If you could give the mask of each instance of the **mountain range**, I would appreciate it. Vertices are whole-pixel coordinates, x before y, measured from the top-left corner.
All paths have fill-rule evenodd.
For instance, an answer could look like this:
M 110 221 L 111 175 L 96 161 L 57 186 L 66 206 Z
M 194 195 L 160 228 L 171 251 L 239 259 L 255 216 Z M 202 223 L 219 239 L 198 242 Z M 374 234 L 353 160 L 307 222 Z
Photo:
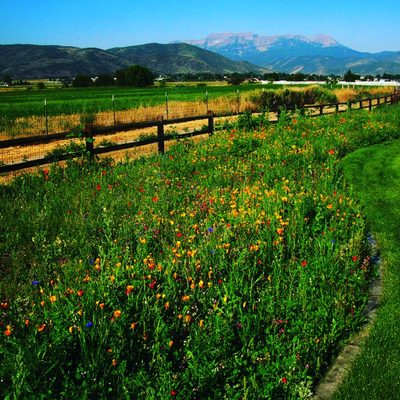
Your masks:
M 311 37 L 296 35 L 263 36 L 252 33 L 215 33 L 205 38 L 167 44 L 154 43 L 103 50 L 98 48 L 82 48 L 66 46 L 21 44 L 9 45 L 0 45 L 0 76 L 9 75 L 15 78 L 31 79 L 39 78 L 73 77 L 80 74 L 93 76 L 106 73 L 113 74 L 116 70 L 137 64 L 148 67 L 156 74 L 185 74 L 208 73 L 219 74 L 252 72 L 260 75 L 269 71 L 292 73 L 320 74 L 324 75 L 333 74 L 341 75 L 350 69 L 353 73 L 374 75 L 386 73 L 400 74 L 400 52 L 392 52 L 388 51 L 377 53 L 359 52 L 341 44 L 331 37 L 323 34 Z
M 217 33 L 208 36 L 204 39 L 188 40 L 184 42 L 218 53 L 232 60 L 244 60 L 275 71 L 290 73 L 300 72 L 309 74 L 313 73 L 325 75 L 332 74 L 343 74 L 350 69 L 355 73 L 376 75 L 385 73 L 400 74 L 400 52 L 391 52 L 387 51 L 378 53 L 359 52 L 341 44 L 328 35 L 321 34 L 311 37 L 307 37 L 300 35 L 263 36 L 252 33 Z
M 0 76 L 8 75 L 12 77 L 25 79 L 66 77 L 71 78 L 79 74 L 94 76 L 102 74 L 114 74 L 116 70 L 136 64 L 148 67 L 156 74 L 175 74 L 218 73 L 222 74 L 229 73 L 245 73 L 250 71 L 261 75 L 269 70 L 265 68 L 253 65 L 245 61 L 233 61 L 219 54 L 185 43 L 159 44 L 148 44 L 103 50 L 96 48 L 84 48 L 50 45 L 28 45 L 24 44 L 10 45 L 0 45 Z

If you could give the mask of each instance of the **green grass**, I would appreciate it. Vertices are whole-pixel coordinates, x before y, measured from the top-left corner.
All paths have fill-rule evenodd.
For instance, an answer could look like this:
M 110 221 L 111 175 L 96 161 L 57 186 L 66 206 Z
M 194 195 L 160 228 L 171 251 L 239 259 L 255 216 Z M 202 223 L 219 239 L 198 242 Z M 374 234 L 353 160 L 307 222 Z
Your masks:
M 343 164 L 347 178 L 354 186 L 358 196 L 361 200 L 372 231 L 377 239 L 383 260 L 383 281 L 384 285 L 382 303 L 379 309 L 377 321 L 374 325 L 370 335 L 362 349 L 362 353 L 356 360 L 349 377 L 337 393 L 334 399 L 358 399 L 362 400 L 375 399 L 400 399 L 400 278 L 399 269 L 400 263 L 400 141 L 393 141 L 360 150 L 346 157 Z
M 400 108 L 393 106 L 369 112 L 358 111 L 331 117 L 286 119 L 251 129 L 243 125 L 231 127 L 196 145 L 189 141 L 181 141 L 164 156 L 156 155 L 124 164 L 76 162 L 63 169 L 54 166 L 16 179 L 11 185 L 0 186 L 1 213 L 0 218 L 0 379 L 4 398 L 28 398 L 247 399 L 308 399 L 313 386 L 347 339 L 365 322 L 364 310 L 370 281 L 375 272 L 367 257 L 366 222 L 355 194 L 343 179 L 339 159 L 355 149 L 399 136 L 397 125 Z

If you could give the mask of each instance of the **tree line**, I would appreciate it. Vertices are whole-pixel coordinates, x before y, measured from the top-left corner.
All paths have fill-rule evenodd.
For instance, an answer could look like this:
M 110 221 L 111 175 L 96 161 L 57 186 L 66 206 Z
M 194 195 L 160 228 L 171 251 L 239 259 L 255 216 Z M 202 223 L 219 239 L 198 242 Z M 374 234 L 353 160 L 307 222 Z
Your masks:
M 100 86 L 111 86 L 115 85 L 122 86 L 127 86 L 140 87 L 151 86 L 154 82 L 155 77 L 153 73 L 149 68 L 138 65 L 132 65 L 132 66 L 116 71 L 114 75 L 106 74 L 101 74 L 94 79 L 87 75 L 77 75 L 72 82 L 72 86 L 77 87 Z
M 400 74 L 391 74 L 385 73 L 381 75 L 367 75 L 361 76 L 349 70 L 343 75 L 328 75 L 297 73 L 269 72 L 261 75 L 252 72 L 244 73 L 217 73 L 205 72 L 182 74 L 159 75 L 157 79 L 161 85 L 167 82 L 191 82 L 196 81 L 200 82 L 209 81 L 226 81 L 230 84 L 237 85 L 245 81 L 254 82 L 258 80 L 273 81 L 322 81 L 334 83 L 343 78 L 346 82 L 353 82 L 361 79 L 365 81 L 373 81 L 377 79 L 392 80 L 400 80 Z M 117 70 L 114 74 L 101 74 L 94 78 L 88 75 L 82 74 L 77 75 L 73 79 L 67 78 L 62 78 L 63 87 L 67 87 L 71 85 L 75 87 L 103 86 L 123 86 L 144 87 L 153 85 L 156 78 L 156 76 L 149 68 L 138 65 L 133 65 L 124 69 Z M 9 75 L 2 76 L 2 82 L 8 86 L 29 85 L 30 83 L 21 79 L 15 80 Z M 44 84 L 40 83 L 43 87 L 37 87 L 44 90 Z

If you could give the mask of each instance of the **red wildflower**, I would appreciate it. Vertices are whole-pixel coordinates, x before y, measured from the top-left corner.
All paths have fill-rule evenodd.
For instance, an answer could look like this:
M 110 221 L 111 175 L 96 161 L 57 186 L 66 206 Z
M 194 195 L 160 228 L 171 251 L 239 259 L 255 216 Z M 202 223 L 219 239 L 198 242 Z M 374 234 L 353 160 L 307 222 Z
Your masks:
M 149 288 L 151 289 L 154 289 L 156 284 L 156 280 L 154 280 L 149 284 Z
M 96 190 L 99 191 L 101 190 L 101 185 L 99 184 L 96 185 Z
M 301 262 L 301 266 L 304 267 L 308 266 L 307 265 L 307 261 L 305 260 L 304 260 Z
M 5 309 L 7 309 L 9 307 L 8 302 L 3 302 L 1 303 L 0 304 L 0 308 Z
M 281 380 L 281 381 L 283 384 L 287 384 L 287 378 L 285 377 L 284 376 Z

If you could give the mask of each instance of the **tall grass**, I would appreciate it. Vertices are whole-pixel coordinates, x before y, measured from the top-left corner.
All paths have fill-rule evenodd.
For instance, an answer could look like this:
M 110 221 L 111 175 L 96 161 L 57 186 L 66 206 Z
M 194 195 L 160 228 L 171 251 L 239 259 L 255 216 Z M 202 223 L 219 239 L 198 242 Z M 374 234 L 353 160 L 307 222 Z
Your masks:
M 283 119 L 277 124 L 251 129 L 233 127 L 196 145 L 189 141 L 181 141 L 164 156 L 154 156 L 124 164 L 75 162 L 65 169 L 56 167 L 18 178 L 12 184 L 0 187 L 2 204 L 0 242 L 1 249 L 0 376 L 4 395 L 17 398 L 77 398 L 200 399 L 279 398 L 296 399 L 309 397 L 316 379 L 321 375 L 346 338 L 365 321 L 364 311 L 370 279 L 375 273 L 369 263 L 365 221 L 354 195 L 343 181 L 338 159 L 353 149 L 397 136 L 398 107 L 371 112 L 360 112 L 318 119 Z

